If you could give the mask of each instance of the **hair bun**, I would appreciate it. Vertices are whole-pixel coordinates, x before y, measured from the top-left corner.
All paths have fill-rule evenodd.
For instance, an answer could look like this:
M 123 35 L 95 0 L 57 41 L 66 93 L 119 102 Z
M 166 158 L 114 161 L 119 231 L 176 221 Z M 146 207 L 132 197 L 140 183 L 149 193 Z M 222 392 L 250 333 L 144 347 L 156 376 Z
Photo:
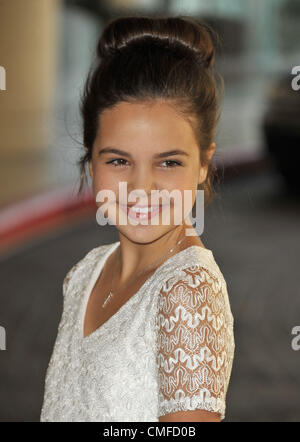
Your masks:
M 207 24 L 193 17 L 187 16 L 161 17 L 133 16 L 117 17 L 109 21 L 105 27 L 97 47 L 97 55 L 102 59 L 108 58 L 116 54 L 124 48 L 131 46 L 135 43 L 140 44 L 144 43 L 150 38 L 152 44 L 156 44 L 170 50 L 185 50 L 184 57 L 188 49 L 189 53 L 194 55 L 199 63 L 206 68 L 210 68 L 214 63 L 216 51 L 216 43 L 220 41 L 217 33 Z

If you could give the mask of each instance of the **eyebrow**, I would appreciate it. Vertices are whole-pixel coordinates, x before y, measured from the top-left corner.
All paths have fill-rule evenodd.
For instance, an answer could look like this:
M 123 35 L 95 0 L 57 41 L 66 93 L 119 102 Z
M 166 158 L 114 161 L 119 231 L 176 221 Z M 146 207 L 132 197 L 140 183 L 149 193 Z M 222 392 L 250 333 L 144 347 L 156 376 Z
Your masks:
M 108 147 L 101 149 L 98 153 L 99 156 L 106 153 L 111 153 L 124 156 L 124 157 L 131 158 L 131 155 L 128 153 L 119 149 L 118 149 L 111 147 Z M 181 155 L 189 156 L 189 154 L 183 150 L 177 149 L 178 150 L 173 150 L 162 152 L 158 154 L 154 155 L 154 158 L 162 158 L 170 156 Z

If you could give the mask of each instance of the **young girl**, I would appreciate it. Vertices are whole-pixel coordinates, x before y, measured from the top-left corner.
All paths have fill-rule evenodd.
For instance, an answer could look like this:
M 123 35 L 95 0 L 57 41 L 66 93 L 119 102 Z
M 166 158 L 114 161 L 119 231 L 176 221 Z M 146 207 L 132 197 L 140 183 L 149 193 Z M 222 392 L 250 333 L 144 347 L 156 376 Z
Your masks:
M 217 83 L 213 67 L 215 55 L 215 34 L 209 26 L 188 16 L 171 17 L 123 17 L 111 20 L 104 29 L 97 47 L 98 60 L 87 79 L 81 106 L 83 120 L 85 153 L 81 160 L 82 179 L 87 164 L 92 181 L 95 200 L 100 191 L 112 192 L 115 198 L 102 212 L 111 220 L 115 216 L 120 241 L 92 249 L 66 276 L 63 286 L 63 311 L 54 348 L 47 371 L 41 421 L 161 421 L 219 421 L 225 418 L 225 403 L 234 354 L 233 318 L 230 307 L 226 283 L 211 250 L 207 249 L 187 217 L 190 211 L 183 207 L 184 191 L 191 192 L 194 204 L 198 190 L 204 192 L 206 205 L 212 198 L 211 181 L 214 167 L 210 161 L 216 146 L 213 140 L 219 110 Z M 163 203 L 152 203 L 152 191 L 165 191 Z M 171 221 L 163 223 L 163 215 L 168 207 Z M 181 224 L 175 222 L 175 212 L 183 214 Z M 174 199 L 169 195 L 175 190 L 182 198 Z M 126 183 L 125 194 L 118 186 Z

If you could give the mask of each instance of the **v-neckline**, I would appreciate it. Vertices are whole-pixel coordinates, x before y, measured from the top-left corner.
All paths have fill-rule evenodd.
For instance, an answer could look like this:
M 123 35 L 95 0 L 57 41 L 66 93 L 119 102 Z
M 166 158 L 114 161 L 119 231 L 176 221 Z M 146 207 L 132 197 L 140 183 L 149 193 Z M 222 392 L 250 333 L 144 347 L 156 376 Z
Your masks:
M 201 246 L 196 245 L 192 245 L 176 253 L 170 257 L 159 266 L 154 272 L 126 302 L 112 315 L 102 324 L 93 331 L 84 337 L 84 325 L 88 302 L 100 274 L 106 262 L 109 257 L 119 245 L 120 241 L 114 243 L 102 257 L 96 265 L 92 272 L 90 280 L 85 290 L 81 306 L 79 322 L 79 338 L 82 343 L 90 339 L 99 334 L 108 327 L 109 324 L 118 317 L 121 311 L 128 307 L 131 303 L 142 291 L 145 285 L 149 283 L 156 275 L 156 274 L 162 267 L 171 262 L 172 259 L 176 258 L 183 253 L 190 249 L 195 248 L 201 249 L 211 255 L 212 255 L 212 251 Z

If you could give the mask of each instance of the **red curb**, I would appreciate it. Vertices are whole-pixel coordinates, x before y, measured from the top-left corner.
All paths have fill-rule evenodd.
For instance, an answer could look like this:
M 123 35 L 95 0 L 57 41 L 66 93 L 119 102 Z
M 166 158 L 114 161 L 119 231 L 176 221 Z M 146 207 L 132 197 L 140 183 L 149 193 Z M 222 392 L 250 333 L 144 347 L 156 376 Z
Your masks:
M 71 188 L 67 187 L 66 188 L 52 191 L 35 196 L 14 204 L 11 204 L 1 209 L 0 216 L 0 253 L 5 250 L 33 237 L 38 236 L 52 229 L 68 223 L 72 223 L 77 220 L 89 216 L 96 211 L 96 206 L 91 192 L 87 190 L 83 196 L 78 197 Z

